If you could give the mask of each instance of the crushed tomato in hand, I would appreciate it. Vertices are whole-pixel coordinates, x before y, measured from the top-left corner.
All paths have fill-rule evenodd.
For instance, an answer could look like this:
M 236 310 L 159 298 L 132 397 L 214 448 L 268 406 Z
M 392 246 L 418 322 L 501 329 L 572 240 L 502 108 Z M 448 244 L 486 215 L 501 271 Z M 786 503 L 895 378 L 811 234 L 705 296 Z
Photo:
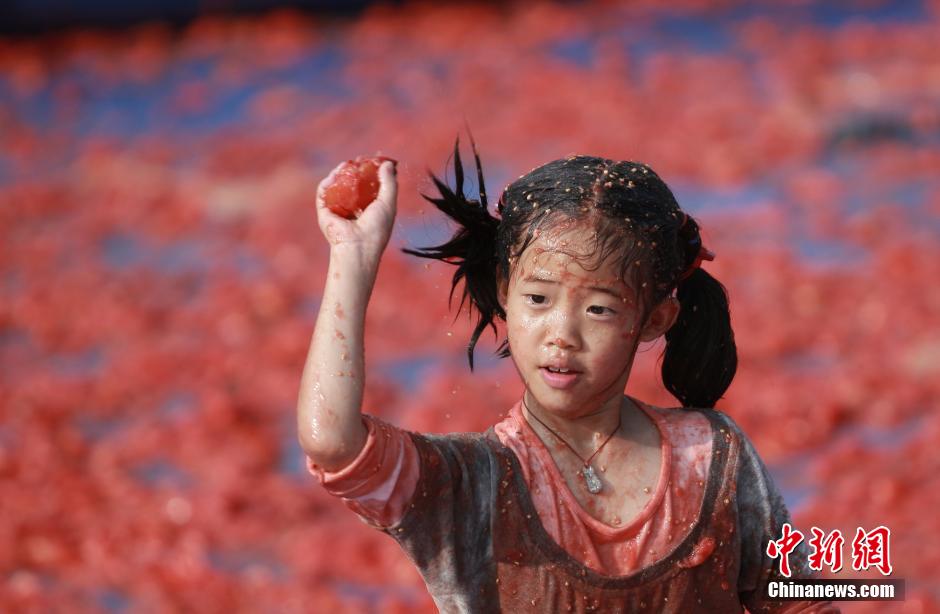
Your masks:
M 379 189 L 378 169 L 382 162 L 391 161 L 396 164 L 396 160 L 383 156 L 368 157 L 360 156 L 352 160 L 346 161 L 335 176 L 332 184 L 328 186 L 324 192 L 324 203 L 333 212 L 348 219 L 355 219 L 376 199 Z

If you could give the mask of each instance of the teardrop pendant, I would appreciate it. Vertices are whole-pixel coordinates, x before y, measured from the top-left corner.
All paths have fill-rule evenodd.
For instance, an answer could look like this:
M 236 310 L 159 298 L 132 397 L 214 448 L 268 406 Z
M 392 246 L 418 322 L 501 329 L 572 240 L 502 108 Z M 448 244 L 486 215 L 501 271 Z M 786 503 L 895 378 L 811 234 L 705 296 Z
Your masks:
M 591 494 L 598 494 L 602 489 L 602 483 L 591 465 L 587 464 L 582 470 L 582 474 L 585 480 L 587 489 Z

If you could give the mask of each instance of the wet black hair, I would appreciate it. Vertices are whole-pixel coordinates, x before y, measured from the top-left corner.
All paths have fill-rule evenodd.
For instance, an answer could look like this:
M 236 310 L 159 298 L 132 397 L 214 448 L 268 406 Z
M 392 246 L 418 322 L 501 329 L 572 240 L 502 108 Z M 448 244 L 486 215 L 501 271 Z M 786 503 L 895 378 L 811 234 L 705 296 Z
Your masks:
M 595 245 L 588 257 L 600 264 L 613 255 L 619 262 L 623 280 L 637 292 L 644 323 L 652 308 L 674 292 L 681 306 L 677 320 L 667 332 L 661 370 L 664 386 L 686 407 L 713 407 L 730 385 L 738 365 L 726 288 L 701 267 L 691 268 L 703 247 L 698 223 L 681 210 L 670 188 L 647 164 L 578 155 L 548 162 L 519 177 L 503 190 L 497 205 L 498 218 L 490 215 L 479 155 L 471 137 L 480 198 L 471 200 L 464 194 L 464 174 L 457 140 L 453 153 L 455 190 L 428 171 L 441 196 L 421 195 L 459 225 L 452 239 L 438 246 L 402 250 L 410 255 L 443 261 L 456 266 L 448 303 L 462 279 L 465 283 L 459 308 L 468 300 L 480 315 L 467 348 L 469 364 L 472 372 L 474 346 L 487 325 L 498 335 L 494 318 L 507 319 L 498 297 L 499 284 L 508 281 L 514 263 L 541 232 L 588 221 L 594 230 Z M 500 358 L 511 356 L 507 338 L 496 349 Z

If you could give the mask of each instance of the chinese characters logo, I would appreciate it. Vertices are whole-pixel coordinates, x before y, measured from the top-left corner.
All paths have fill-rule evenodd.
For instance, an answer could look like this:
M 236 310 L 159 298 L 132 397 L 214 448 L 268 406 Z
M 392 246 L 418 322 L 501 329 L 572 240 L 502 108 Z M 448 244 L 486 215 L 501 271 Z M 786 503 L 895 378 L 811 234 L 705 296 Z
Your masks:
M 885 576 L 891 575 L 893 569 L 890 560 L 890 529 L 882 525 L 867 532 L 859 526 L 851 544 L 852 568 L 857 571 L 866 571 L 872 566 Z M 811 528 L 812 537 L 808 541 L 810 552 L 808 559 L 809 569 L 821 571 L 824 565 L 828 566 L 832 572 L 839 572 L 843 566 L 843 548 L 845 540 L 840 530 L 834 530 L 828 534 L 816 527 Z M 780 539 L 768 541 L 766 552 L 768 556 L 779 560 L 779 571 L 785 577 L 792 577 L 789 557 L 804 539 L 804 534 L 786 522 L 782 527 L 782 534 Z

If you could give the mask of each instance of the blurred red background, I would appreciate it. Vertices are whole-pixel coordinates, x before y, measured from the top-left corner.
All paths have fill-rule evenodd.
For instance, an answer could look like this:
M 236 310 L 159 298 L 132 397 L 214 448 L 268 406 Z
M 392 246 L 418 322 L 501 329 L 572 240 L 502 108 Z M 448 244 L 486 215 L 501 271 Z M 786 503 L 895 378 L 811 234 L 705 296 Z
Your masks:
M 180 24 L 144 22 L 117 30 L 78 28 L 0 37 L 0 589 L 0 611 L 168 611 L 391 612 L 434 611 L 413 566 L 390 539 L 364 526 L 306 473 L 294 426 L 297 391 L 326 273 L 327 247 L 317 227 L 312 197 L 317 183 L 339 160 L 379 152 L 399 159 L 399 221 L 382 265 L 367 319 L 367 411 L 420 431 L 482 430 L 500 418 L 522 390 L 511 364 L 491 357 L 498 343 L 488 332 L 477 349 L 478 371 L 470 375 L 464 356 L 472 321 L 446 309 L 451 268 L 407 257 L 398 248 L 438 243 L 450 230 L 418 192 L 432 193 L 426 169 L 442 174 L 458 133 L 468 124 L 480 149 L 490 195 L 538 164 L 576 152 L 647 162 L 672 186 L 682 206 L 702 221 L 705 243 L 718 257 L 705 267 L 728 287 L 740 357 L 739 374 L 718 407 L 735 418 L 755 440 L 802 530 L 891 527 L 894 576 L 908 581 L 905 603 L 845 603 L 845 612 L 937 611 L 940 556 L 940 414 L 940 57 L 936 46 L 940 9 L 938 1 L 784 3 L 684 0 L 664 8 L 652 1 L 372 6 L 352 15 L 277 10 L 250 16 L 205 16 Z M 657 375 L 661 341 L 645 346 L 627 391 L 657 405 L 674 405 Z M 844 569 L 837 577 L 873 577 Z

